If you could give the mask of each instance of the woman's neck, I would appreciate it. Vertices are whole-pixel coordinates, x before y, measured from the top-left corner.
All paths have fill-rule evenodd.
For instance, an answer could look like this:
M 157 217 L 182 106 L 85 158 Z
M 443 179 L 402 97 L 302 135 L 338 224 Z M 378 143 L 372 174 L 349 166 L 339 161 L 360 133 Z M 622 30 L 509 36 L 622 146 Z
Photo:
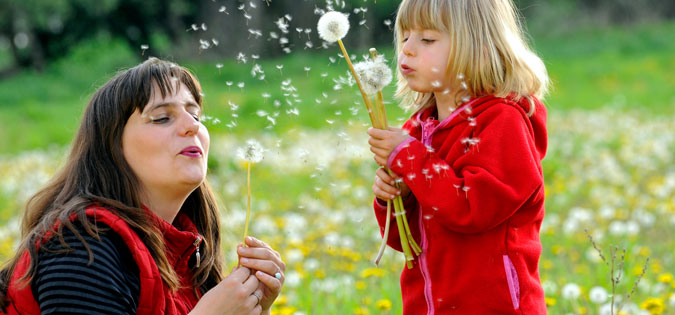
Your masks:
M 142 201 L 145 206 L 156 215 L 171 224 L 172 224 L 175 218 L 182 207 L 189 194 L 175 193 L 169 193 L 158 191 L 154 191 L 146 189 L 142 195 Z

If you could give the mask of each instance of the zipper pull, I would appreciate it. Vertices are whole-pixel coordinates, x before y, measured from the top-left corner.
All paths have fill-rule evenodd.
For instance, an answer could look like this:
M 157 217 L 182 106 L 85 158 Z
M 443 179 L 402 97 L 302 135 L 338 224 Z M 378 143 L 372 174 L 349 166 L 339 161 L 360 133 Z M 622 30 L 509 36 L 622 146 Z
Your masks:
M 200 267 L 200 262 L 201 258 L 200 255 L 199 246 L 201 242 L 201 236 L 197 236 L 193 244 L 196 248 L 195 257 L 196 255 L 196 263 L 195 267 L 198 268 Z

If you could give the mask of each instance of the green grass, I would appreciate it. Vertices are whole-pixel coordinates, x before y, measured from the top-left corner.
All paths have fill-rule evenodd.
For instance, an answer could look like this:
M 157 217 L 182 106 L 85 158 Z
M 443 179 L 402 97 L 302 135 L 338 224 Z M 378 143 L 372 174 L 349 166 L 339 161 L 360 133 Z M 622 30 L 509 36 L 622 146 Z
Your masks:
M 539 35 L 534 40 L 536 48 L 544 60 L 553 83 L 551 93 L 545 101 L 552 111 L 564 111 L 574 109 L 596 109 L 610 106 L 624 110 L 633 109 L 648 115 L 675 115 L 675 70 L 675 59 L 671 56 L 675 48 L 675 22 L 666 22 L 661 24 L 591 30 L 584 30 L 547 36 Z M 297 127 L 318 129 L 327 127 L 326 119 L 344 122 L 336 113 L 347 116 L 349 107 L 363 108 L 355 87 L 334 91 L 332 79 L 346 74 L 347 68 L 342 60 L 332 65 L 327 56 L 336 56 L 338 48 L 318 52 L 298 51 L 280 59 L 259 61 L 266 74 L 264 82 L 252 77 L 250 71 L 253 63 L 239 64 L 230 58 L 219 71 L 213 62 L 182 62 L 200 78 L 206 95 L 205 102 L 208 115 L 219 118 L 223 123 L 209 125 L 212 133 L 229 133 L 244 134 L 263 130 L 269 123 L 266 118 L 255 115 L 259 109 L 271 114 L 279 112 L 273 132 L 282 133 Z M 69 56 L 49 66 L 44 73 L 26 71 L 0 82 L 0 146 L 0 154 L 47 147 L 52 144 L 61 146 L 69 143 L 77 127 L 82 110 L 92 93 L 118 70 L 135 65 L 139 59 L 122 42 L 104 38 L 97 38 L 74 49 Z M 282 81 L 290 79 L 302 103 L 292 105 L 298 108 L 300 116 L 286 115 L 286 98 L 280 88 Z M 232 120 L 228 102 L 239 104 L 237 128 L 229 128 L 225 125 Z M 404 111 L 390 105 L 390 117 L 401 118 L 405 116 Z M 391 59 L 392 55 L 389 47 L 385 47 L 385 54 Z M 246 82 L 243 90 L 236 87 L 237 82 Z M 358 115 L 358 121 L 364 121 L 364 114 L 362 110 Z M 274 99 L 283 104 L 277 109 L 273 104 Z M 391 98 L 393 86 L 384 91 Z M 265 101 L 262 93 L 268 93 L 272 96 Z M 285 65 L 281 72 L 275 66 L 280 64 Z M 352 55 L 366 52 L 351 50 Z M 226 86 L 227 81 L 235 82 L 231 87 Z M 305 72 L 304 67 L 311 67 L 310 72 Z

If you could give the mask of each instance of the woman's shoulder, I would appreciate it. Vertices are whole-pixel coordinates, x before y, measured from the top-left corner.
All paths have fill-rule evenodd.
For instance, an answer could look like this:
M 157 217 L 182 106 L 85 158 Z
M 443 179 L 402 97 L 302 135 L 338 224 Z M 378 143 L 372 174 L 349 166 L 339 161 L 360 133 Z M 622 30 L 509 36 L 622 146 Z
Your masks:
M 72 225 L 72 229 L 64 226 L 61 237 L 55 235 L 42 245 L 38 254 L 36 273 L 32 281 L 33 294 L 43 311 L 50 309 L 56 310 L 64 305 L 74 305 L 87 309 L 91 307 L 101 313 L 125 313 L 129 310 L 135 310 L 140 292 L 140 281 L 138 267 L 134 261 L 127 245 L 121 237 L 112 230 L 98 223 L 98 233 L 94 235 L 89 234 L 83 223 L 76 221 Z

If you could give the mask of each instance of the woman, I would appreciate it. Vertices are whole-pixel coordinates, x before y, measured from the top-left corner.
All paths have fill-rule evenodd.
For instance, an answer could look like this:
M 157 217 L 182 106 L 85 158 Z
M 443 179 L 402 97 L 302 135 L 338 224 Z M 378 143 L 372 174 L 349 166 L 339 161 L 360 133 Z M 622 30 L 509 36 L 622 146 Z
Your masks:
M 63 313 L 78 314 L 269 314 L 271 306 L 281 290 L 285 266 L 278 253 L 262 242 L 252 237 L 247 238 L 245 247 L 239 245 L 240 266 L 226 276 L 220 245 L 219 213 L 214 196 L 206 180 L 209 134 L 200 120 L 202 106 L 201 85 L 190 72 L 179 66 L 153 57 L 141 64 L 118 74 L 95 93 L 85 111 L 83 119 L 64 169 L 28 201 L 22 224 L 22 241 L 16 254 L 3 269 L 0 281 L 0 300 L 3 312 L 10 314 Z

